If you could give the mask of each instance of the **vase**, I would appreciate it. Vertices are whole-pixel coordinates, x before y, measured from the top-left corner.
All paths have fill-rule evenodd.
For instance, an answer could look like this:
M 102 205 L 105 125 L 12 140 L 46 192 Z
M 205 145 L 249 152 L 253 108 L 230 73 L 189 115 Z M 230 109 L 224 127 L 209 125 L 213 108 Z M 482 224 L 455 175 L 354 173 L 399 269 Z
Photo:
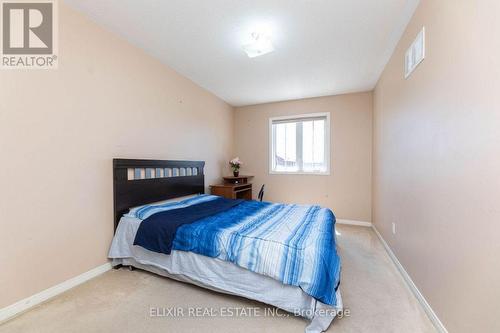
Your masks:
M 234 177 L 238 177 L 239 175 L 239 170 L 237 171 L 233 171 L 233 175 Z

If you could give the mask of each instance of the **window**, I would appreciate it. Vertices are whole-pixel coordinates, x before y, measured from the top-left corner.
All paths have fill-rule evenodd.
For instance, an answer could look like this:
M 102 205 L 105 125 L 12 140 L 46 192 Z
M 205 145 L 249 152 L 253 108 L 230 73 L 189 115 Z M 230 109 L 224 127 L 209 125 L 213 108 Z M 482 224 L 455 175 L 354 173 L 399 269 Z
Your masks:
M 291 117 L 282 117 L 272 118 L 269 120 L 270 132 L 270 173 L 322 174 L 329 174 L 330 170 L 329 165 L 330 154 L 329 149 L 330 135 L 329 130 L 330 124 L 329 117 L 329 113 L 320 113 L 316 114 L 311 114 L 299 115 Z

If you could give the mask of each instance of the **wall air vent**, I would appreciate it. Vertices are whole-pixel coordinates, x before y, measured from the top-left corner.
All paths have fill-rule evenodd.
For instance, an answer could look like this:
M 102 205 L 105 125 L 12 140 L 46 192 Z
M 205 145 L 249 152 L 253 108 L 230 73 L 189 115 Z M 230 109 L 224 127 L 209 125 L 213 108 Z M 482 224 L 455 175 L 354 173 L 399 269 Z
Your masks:
M 406 52 L 405 57 L 405 78 L 408 78 L 420 63 L 424 60 L 425 56 L 425 27 L 423 27 L 416 37 L 414 41 L 411 45 Z

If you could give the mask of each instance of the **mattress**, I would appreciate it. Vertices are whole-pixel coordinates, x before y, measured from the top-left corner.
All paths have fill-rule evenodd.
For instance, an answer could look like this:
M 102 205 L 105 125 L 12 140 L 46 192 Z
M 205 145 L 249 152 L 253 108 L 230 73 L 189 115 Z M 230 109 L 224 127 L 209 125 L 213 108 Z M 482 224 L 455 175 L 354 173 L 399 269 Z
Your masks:
M 296 315 L 312 320 L 306 328 L 306 332 L 320 332 L 327 329 L 337 313 L 342 310 L 342 301 L 339 288 L 336 293 L 337 305 L 333 307 L 322 303 L 304 292 L 298 287 L 284 284 L 267 276 L 261 275 L 240 267 L 230 262 L 197 254 L 190 252 L 173 250 L 170 255 L 149 251 L 133 244 L 141 220 L 135 217 L 123 216 L 120 221 L 108 255 L 113 261 L 113 265 L 129 265 L 178 280 L 191 283 L 209 289 L 224 293 L 240 296 L 272 305 Z

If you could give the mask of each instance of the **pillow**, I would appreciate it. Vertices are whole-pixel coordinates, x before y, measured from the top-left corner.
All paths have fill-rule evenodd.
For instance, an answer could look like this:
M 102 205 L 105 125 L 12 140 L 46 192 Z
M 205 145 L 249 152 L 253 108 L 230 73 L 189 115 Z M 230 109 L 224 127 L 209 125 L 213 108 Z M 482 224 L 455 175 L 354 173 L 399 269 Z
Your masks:
M 128 213 L 123 215 L 125 216 L 132 217 L 137 217 L 137 212 L 142 209 L 146 207 L 155 207 L 164 205 L 170 203 L 179 203 L 184 200 L 187 199 L 199 196 L 199 194 L 192 194 L 194 195 L 189 195 L 160 201 L 151 203 L 149 204 L 138 206 L 130 208 Z
M 166 200 L 154 203 L 136 207 L 131 208 L 128 213 L 123 216 L 137 218 L 143 220 L 156 213 L 169 210 L 187 207 L 196 204 L 207 201 L 216 199 L 217 196 L 202 194 L 193 194 L 195 195 L 190 195 Z

